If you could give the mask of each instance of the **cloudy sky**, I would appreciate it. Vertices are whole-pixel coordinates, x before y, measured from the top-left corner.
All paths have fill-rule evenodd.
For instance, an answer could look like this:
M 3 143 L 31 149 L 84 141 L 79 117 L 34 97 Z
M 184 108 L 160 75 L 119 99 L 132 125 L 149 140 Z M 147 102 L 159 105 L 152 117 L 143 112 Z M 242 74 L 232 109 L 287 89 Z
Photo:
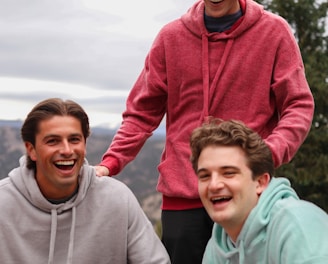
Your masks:
M 73 99 L 82 105 L 89 115 L 91 126 L 104 125 L 117 126 L 121 120 L 121 114 L 125 107 L 125 100 L 134 82 L 142 69 L 145 57 L 156 34 L 163 25 L 185 13 L 195 0 L 128 0 L 122 1 L 104 0 L 0 0 L 0 118 L 9 120 L 24 119 L 26 115 L 37 102 L 49 97 L 60 97 L 66 99 Z

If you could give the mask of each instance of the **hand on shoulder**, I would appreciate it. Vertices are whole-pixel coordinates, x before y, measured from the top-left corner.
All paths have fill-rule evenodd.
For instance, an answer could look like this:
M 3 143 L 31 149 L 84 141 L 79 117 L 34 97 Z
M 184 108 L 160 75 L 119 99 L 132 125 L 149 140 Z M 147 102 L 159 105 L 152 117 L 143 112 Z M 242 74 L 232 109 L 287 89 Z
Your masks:
M 96 175 L 100 177 L 103 176 L 110 176 L 109 173 L 109 169 L 107 167 L 103 166 L 94 166 L 96 171 Z

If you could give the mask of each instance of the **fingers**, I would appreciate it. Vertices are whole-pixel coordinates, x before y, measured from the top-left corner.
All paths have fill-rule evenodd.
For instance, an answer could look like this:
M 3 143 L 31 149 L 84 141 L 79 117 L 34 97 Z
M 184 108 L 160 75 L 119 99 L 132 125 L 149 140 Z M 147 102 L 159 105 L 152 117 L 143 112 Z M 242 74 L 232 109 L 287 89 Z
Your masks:
M 109 169 L 107 167 L 103 166 L 95 166 L 96 171 L 96 175 L 101 177 L 102 176 L 109 176 Z

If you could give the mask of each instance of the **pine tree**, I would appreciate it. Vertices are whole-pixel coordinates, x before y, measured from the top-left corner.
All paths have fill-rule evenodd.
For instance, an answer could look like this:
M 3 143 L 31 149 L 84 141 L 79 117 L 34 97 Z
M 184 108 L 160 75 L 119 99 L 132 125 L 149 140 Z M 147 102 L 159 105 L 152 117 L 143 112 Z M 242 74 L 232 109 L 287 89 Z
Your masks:
M 307 138 L 292 161 L 288 164 L 281 166 L 276 173 L 277 176 L 284 176 L 290 179 L 299 196 L 303 199 L 313 202 L 328 212 L 328 55 L 327 18 L 328 4 L 326 0 L 260 0 L 256 1 L 264 5 L 266 9 L 278 14 L 287 20 L 293 29 L 300 48 L 305 67 L 307 79 L 315 100 L 315 112 L 311 129 Z

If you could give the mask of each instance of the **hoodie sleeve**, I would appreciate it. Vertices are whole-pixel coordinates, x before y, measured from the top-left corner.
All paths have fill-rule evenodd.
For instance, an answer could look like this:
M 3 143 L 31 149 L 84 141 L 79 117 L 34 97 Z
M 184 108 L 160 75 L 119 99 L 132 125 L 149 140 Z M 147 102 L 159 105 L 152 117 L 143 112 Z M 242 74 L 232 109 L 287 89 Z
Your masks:
M 165 114 L 166 110 L 167 97 L 166 76 L 164 48 L 162 44 L 161 31 L 154 42 L 150 51 L 145 60 L 145 65 L 131 91 L 127 99 L 126 105 L 126 109 L 123 113 L 123 121 L 110 146 L 104 155 L 100 164 L 107 167 L 112 175 L 119 173 L 124 167 L 128 163 L 135 158 L 146 141 L 151 136 L 153 131 L 159 126 Z
M 276 167 L 289 162 L 294 156 L 305 139 L 311 127 L 314 111 L 314 99 L 306 79 L 304 67 L 300 51 L 294 36 L 290 29 L 289 25 L 281 18 L 277 18 L 281 23 L 281 30 L 284 31 L 275 55 L 275 61 L 272 78 L 273 80 L 272 87 L 279 115 L 279 121 L 271 135 L 266 138 L 266 142 L 272 151 L 274 162 Z
M 147 217 L 142 210 L 139 204 L 134 195 L 130 191 L 129 208 L 129 213 L 128 242 L 128 263 L 135 264 L 169 264 L 171 263 L 167 252 Z

